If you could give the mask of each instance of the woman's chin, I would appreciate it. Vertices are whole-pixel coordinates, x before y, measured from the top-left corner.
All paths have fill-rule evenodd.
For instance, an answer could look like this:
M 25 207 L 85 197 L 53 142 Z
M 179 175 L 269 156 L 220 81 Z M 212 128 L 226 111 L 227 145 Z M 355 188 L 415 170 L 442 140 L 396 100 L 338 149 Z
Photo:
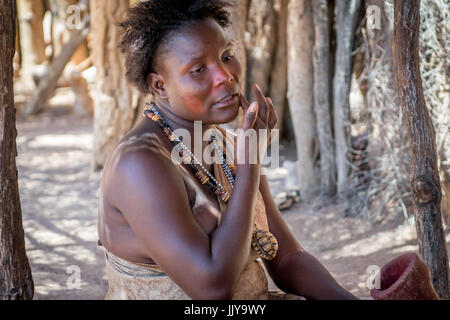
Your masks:
M 222 108 L 218 108 L 211 110 L 213 111 L 211 115 L 212 120 L 211 123 L 220 124 L 222 124 L 227 123 L 232 121 L 238 116 L 239 112 L 239 103 L 236 103 L 238 104 L 227 106 L 229 107 Z

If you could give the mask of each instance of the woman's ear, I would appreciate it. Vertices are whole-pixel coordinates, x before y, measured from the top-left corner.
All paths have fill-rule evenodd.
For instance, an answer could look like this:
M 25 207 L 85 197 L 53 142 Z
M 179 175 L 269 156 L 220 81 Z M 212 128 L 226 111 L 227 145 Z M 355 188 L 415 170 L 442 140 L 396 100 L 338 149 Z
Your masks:
M 165 89 L 164 83 L 164 79 L 159 75 L 155 73 L 150 73 L 147 78 L 147 82 L 149 87 L 149 90 L 154 93 L 155 96 L 159 96 L 162 99 L 168 99 L 167 91 Z

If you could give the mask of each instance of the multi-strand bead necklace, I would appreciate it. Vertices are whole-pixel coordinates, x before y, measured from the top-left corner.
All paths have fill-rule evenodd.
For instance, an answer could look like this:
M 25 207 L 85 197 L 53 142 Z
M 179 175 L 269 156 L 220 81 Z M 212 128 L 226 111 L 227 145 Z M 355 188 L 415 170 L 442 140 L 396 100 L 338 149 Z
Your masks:
M 172 144 L 176 147 L 183 162 L 189 164 L 193 172 L 200 182 L 205 185 L 224 202 L 227 203 L 231 195 L 226 190 L 204 166 L 195 156 L 191 151 L 172 130 L 156 107 L 153 102 L 147 102 L 147 107 L 144 111 L 144 116 L 146 116 L 157 123 Z M 233 189 L 236 172 L 235 166 L 227 163 L 226 158 L 216 141 L 216 137 L 211 134 L 210 142 L 212 142 L 220 163 L 231 188 Z

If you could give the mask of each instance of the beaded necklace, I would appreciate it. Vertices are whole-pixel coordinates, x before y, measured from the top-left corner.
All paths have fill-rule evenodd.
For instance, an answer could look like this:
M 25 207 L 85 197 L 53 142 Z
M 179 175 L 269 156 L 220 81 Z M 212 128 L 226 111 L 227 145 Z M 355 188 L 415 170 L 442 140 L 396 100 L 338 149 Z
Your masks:
M 153 102 L 146 102 L 147 107 L 144 111 L 144 116 L 146 116 L 157 123 L 172 144 L 176 147 L 178 152 L 184 163 L 189 163 L 192 170 L 201 183 L 205 185 L 224 202 L 227 203 L 231 195 L 224 188 L 215 178 L 203 165 L 195 156 L 187 146 L 183 143 L 179 137 L 174 134 L 172 130 L 156 107 Z M 221 149 L 216 142 L 216 138 L 213 134 L 210 139 L 210 141 L 214 146 L 216 152 L 219 158 L 220 163 L 230 185 L 233 189 L 236 171 L 234 164 L 228 164 L 224 155 Z
M 200 182 L 205 185 L 224 202 L 227 203 L 231 195 L 225 189 L 202 164 L 182 141 L 179 137 L 175 135 L 170 127 L 167 123 L 162 115 L 158 110 L 153 102 L 147 102 L 143 117 L 149 118 L 157 123 L 169 140 L 174 146 L 182 158 L 184 163 L 189 163 L 193 172 Z M 251 244 L 260 257 L 269 260 L 273 259 L 276 255 L 278 248 L 278 243 L 275 237 L 268 231 L 258 229 L 254 223 L 255 229 L 253 232 Z M 233 190 L 236 173 L 236 168 L 232 163 L 228 164 L 221 148 L 217 145 L 215 136 L 211 135 L 210 141 L 214 146 L 216 153 L 219 157 L 220 163 L 231 188 Z

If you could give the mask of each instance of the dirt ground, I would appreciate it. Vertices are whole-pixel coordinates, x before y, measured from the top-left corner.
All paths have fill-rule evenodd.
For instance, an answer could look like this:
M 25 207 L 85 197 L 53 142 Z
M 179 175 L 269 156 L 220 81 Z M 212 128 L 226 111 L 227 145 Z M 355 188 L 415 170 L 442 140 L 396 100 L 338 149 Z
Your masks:
M 100 172 L 92 172 L 90 165 L 92 138 L 92 118 L 71 115 L 69 107 L 53 107 L 36 117 L 25 120 L 19 116 L 17 120 L 18 167 L 20 192 L 27 253 L 32 270 L 35 287 L 35 299 L 103 299 L 107 289 L 107 284 L 104 272 L 103 250 L 97 246 L 97 224 L 98 191 Z M 356 218 L 345 218 L 336 205 L 326 205 L 317 210 L 317 204 L 297 203 L 283 214 L 292 231 L 303 247 L 320 260 L 337 280 L 348 290 L 362 299 L 370 299 L 366 283 L 371 273 L 366 270 L 372 265 L 381 267 L 395 257 L 407 252 L 418 252 L 414 221 L 412 217 L 396 225 L 374 225 Z M 447 227 L 446 236 L 450 248 L 450 231 Z M 77 287 L 76 277 L 79 273 L 81 281 Z

